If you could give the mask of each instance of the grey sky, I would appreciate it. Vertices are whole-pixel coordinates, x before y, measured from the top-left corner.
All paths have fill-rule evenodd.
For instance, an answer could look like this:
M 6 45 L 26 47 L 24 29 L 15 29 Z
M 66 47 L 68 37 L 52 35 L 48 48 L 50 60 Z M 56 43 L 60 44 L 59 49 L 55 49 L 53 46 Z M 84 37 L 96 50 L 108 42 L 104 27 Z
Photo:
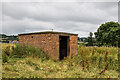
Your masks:
M 2 3 L 2 33 L 8 34 L 10 35 L 29 32 L 49 31 L 53 28 L 54 30 L 55 31 L 75 33 L 77 33 L 81 37 L 85 36 L 86 38 L 89 34 L 89 32 L 95 32 L 100 25 L 101 24 L 110 21 L 118 21 L 118 3 L 116 2 L 78 2 L 75 0 L 71 0 L 74 2 L 6 2 Z

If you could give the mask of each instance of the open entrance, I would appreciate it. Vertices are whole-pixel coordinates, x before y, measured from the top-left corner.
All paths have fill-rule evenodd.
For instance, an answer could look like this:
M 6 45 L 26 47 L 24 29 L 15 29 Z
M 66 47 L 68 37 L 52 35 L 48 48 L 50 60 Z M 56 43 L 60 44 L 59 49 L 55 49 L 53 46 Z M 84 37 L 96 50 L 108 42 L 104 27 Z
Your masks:
M 60 60 L 65 59 L 63 58 L 69 56 L 70 50 L 70 42 L 69 44 L 70 40 L 69 42 L 69 36 L 59 36 L 59 58 Z

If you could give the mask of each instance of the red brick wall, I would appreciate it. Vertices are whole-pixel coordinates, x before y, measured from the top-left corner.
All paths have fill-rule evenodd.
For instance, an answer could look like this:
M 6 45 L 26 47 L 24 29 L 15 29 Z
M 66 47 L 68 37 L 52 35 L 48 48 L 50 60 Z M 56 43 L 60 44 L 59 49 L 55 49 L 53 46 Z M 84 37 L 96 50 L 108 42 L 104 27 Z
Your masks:
M 78 47 L 77 49 L 78 45 L 78 36 L 76 35 L 71 35 L 70 40 L 70 56 L 75 55 L 79 54 L 78 53 L 78 49 L 77 51 Z
M 59 35 L 61 34 L 54 34 L 48 33 L 50 34 L 38 34 L 24 35 L 19 35 L 19 43 L 21 44 L 25 43 L 23 44 L 31 44 L 37 47 L 40 47 L 43 51 L 48 53 L 49 54 L 51 58 L 55 59 L 59 59 Z M 77 47 L 78 42 L 77 44 L 78 40 L 77 35 L 69 35 L 70 37 L 70 55 L 74 55 L 77 54 L 77 50 L 78 52 Z
M 59 59 L 59 36 L 56 34 L 34 34 L 30 35 L 21 35 L 19 36 L 19 40 L 20 44 L 24 44 L 22 43 L 27 44 L 31 44 L 35 46 L 39 47 L 45 52 L 49 54 L 51 58 L 55 59 Z M 32 37 L 33 35 L 33 39 Z

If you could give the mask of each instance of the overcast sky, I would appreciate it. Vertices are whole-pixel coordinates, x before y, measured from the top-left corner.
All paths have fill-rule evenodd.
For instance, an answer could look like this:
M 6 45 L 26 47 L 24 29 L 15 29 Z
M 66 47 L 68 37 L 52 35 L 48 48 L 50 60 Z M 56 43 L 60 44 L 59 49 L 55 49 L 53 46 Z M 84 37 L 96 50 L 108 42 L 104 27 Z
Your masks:
M 4 33 L 10 35 L 14 35 L 22 33 L 36 32 L 45 31 L 51 31 L 51 29 L 54 29 L 54 31 L 65 32 L 75 33 L 79 34 L 79 37 L 87 37 L 89 36 L 89 32 L 96 32 L 98 27 L 102 24 L 109 21 L 113 21 L 117 22 L 118 20 L 118 2 L 79 2 L 75 0 L 72 0 L 72 2 L 6 2 L 2 3 L 2 33 Z

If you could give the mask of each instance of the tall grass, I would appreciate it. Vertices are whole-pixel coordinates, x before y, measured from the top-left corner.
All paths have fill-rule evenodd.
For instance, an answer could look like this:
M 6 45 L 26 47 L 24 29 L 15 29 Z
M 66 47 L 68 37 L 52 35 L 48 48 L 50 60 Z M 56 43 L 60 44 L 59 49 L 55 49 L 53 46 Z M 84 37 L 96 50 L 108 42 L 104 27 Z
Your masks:
M 41 58 L 42 60 L 49 59 L 49 56 L 45 53 L 39 48 L 37 48 L 31 45 L 23 45 L 17 44 L 14 46 L 7 46 L 3 51 L 3 56 L 2 54 L 3 62 L 8 62 L 9 58 L 24 58 L 29 56 Z
M 83 69 L 87 68 L 86 69 L 89 67 L 90 68 L 91 66 L 91 70 L 93 67 L 101 68 L 99 69 L 104 69 L 104 68 L 108 63 L 108 65 L 107 69 L 112 70 L 117 70 L 118 68 L 118 49 L 115 47 L 104 47 L 106 46 L 100 47 L 88 47 L 82 46 L 84 47 L 79 46 L 81 47 L 78 47 L 78 56 L 75 56 L 73 61 L 76 63 L 80 63 L 82 65 Z
M 30 46 L 21 45 L 23 46 L 16 44 L 18 45 L 11 45 L 7 47 L 4 47 L 3 52 L 3 58 L 5 58 L 7 63 L 3 63 L 3 77 L 6 78 L 11 78 L 15 77 L 20 78 L 24 78 L 28 77 L 29 78 L 37 77 L 48 78 L 54 78 L 52 77 L 59 78 L 94 78 L 98 77 L 102 78 L 106 78 L 106 76 L 115 77 L 118 75 L 117 71 L 119 71 L 118 68 L 118 52 L 116 47 L 91 47 L 79 46 L 78 49 L 78 55 L 72 57 L 68 57 L 61 61 L 57 60 L 59 61 L 50 60 L 52 59 L 46 60 L 47 59 L 48 59 L 46 54 L 40 49 L 29 45 Z M 17 61 L 15 62 L 11 62 L 15 60 Z M 10 61 L 11 59 L 12 61 Z M 9 70 L 9 74 L 8 72 Z

